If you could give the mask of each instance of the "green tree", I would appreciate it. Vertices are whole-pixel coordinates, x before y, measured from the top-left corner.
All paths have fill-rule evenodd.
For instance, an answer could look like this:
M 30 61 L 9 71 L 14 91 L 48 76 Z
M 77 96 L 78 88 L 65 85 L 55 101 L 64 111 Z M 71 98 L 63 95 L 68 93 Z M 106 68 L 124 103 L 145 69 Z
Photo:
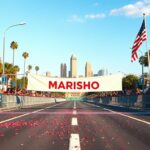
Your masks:
M 20 71 L 20 69 L 18 65 L 15 65 L 13 68 L 14 72 L 16 73 Z
M 40 68 L 38 67 L 40 66 L 35 66 L 35 68 L 36 74 L 37 74 Z
M 148 67 L 148 52 L 145 52 L 144 56 L 142 56 L 139 58 L 139 62 L 142 66 L 142 64 L 146 67 Z M 150 49 L 149 51 L 149 57 L 150 55 Z
M 122 83 L 123 81 L 123 89 L 135 89 L 136 88 L 136 84 L 138 81 L 139 80 L 137 76 L 135 75 L 129 74 L 131 75 L 127 75 L 127 76 L 123 78 Z
M 5 63 L 5 74 L 9 75 L 7 76 L 12 75 L 16 75 L 16 73 L 20 71 L 19 65 L 18 67 L 17 65 L 13 66 L 13 65 L 9 63 Z
M 19 66 L 15 65 L 14 67 L 13 65 L 9 63 L 5 63 L 5 76 L 6 74 L 9 80 L 10 77 L 13 81 L 16 80 L 16 76 L 17 72 L 21 71 L 20 70 Z M 2 75 L 3 71 L 3 67 L 1 63 L 0 64 L 0 77 Z
M 14 41 L 12 41 L 10 45 L 10 49 L 11 47 L 13 51 L 13 65 L 14 67 L 14 63 L 15 51 L 18 47 L 18 43 Z
M 22 54 L 22 56 L 24 59 L 24 74 L 25 72 L 26 60 L 29 56 L 29 53 L 25 52 Z
M 27 77 L 22 77 L 21 79 L 17 79 L 17 88 L 20 89 L 28 87 L 27 86 L 28 81 Z M 25 83 L 24 84 L 24 82 L 25 82 Z

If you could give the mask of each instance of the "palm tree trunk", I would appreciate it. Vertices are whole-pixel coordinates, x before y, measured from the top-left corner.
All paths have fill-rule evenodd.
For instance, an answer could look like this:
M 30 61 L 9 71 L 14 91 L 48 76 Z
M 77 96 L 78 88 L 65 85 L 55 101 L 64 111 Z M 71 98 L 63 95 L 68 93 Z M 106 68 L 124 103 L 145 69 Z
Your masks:
M 23 82 L 23 88 L 25 88 L 25 71 L 26 59 L 24 59 L 24 69 Z
M 13 67 L 14 65 L 14 60 L 15 54 L 15 50 L 13 48 Z

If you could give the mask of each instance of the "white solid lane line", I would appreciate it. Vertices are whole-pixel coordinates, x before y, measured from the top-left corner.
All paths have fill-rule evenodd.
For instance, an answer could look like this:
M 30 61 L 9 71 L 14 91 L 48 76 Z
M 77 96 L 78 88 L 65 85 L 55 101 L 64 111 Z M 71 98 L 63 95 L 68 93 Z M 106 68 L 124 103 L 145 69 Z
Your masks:
M 107 109 L 100 106 L 100 108 L 103 108 L 103 109 L 111 112 L 115 114 L 116 114 L 129 118 L 133 120 L 135 120 L 142 123 L 149 125 L 150 125 L 150 122 L 144 120 L 134 117 L 127 115 L 124 114 L 119 112 L 113 111 L 109 109 Z M 96 106 L 98 105 L 92 104 L 89 105 Z
M 73 115 L 76 115 L 77 113 L 77 111 L 75 110 L 73 110 Z
M 45 109 L 40 109 L 38 110 L 37 110 L 31 113 L 36 113 L 44 110 Z
M 81 150 L 80 141 L 79 134 L 71 134 L 70 139 L 69 146 L 69 150 Z
M 26 116 L 32 114 L 30 113 L 25 113 L 25 114 L 14 117 L 3 121 L 0 121 L 0 124 L 13 120 Z
M 26 114 L 21 115 L 11 118 L 1 121 L 0 120 L 0 124 L 5 123 L 9 121 L 11 121 L 22 117 L 30 115 L 34 113 L 36 113 L 42 111 L 47 108 L 51 108 L 62 104 L 64 103 L 60 103 L 49 107 L 43 108 L 45 109 L 41 109 L 28 113 L 24 113 Z
M 150 122 L 144 120 L 134 117 L 120 113 L 120 112 L 113 111 L 109 109 L 104 108 L 104 109 L 113 113 L 116 114 L 129 118 L 133 120 L 135 120 L 139 122 L 141 122 L 145 124 L 150 125 Z
M 71 123 L 72 126 L 77 126 L 78 124 L 78 122 L 77 118 L 73 117 Z
M 87 103 L 86 104 L 99 108 L 104 109 L 104 108 L 95 104 Z

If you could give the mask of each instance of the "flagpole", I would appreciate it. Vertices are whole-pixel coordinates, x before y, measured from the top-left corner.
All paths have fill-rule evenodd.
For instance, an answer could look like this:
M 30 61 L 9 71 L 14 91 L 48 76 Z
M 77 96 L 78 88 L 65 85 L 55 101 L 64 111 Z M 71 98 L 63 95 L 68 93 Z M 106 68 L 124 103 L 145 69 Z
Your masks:
M 146 49 L 148 56 L 148 77 L 150 81 L 150 59 L 148 45 L 148 37 L 147 35 L 146 44 Z M 147 14 L 143 13 L 143 18 L 145 22 L 145 26 L 146 34 L 149 32 L 147 32 L 146 21 L 146 15 Z

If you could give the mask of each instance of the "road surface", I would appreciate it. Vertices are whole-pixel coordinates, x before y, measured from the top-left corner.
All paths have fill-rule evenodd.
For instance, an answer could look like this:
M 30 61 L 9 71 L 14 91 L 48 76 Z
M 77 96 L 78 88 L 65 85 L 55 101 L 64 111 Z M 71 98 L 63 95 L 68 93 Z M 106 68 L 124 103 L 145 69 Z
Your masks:
M 150 150 L 150 118 L 149 114 L 145 114 L 145 112 L 140 114 L 136 114 L 135 111 L 126 111 L 121 108 L 119 110 L 114 108 L 112 109 L 104 106 L 78 101 L 68 101 L 59 103 L 46 105 L 44 106 L 32 108 L 26 108 L 19 110 L 7 112 L 0 112 L 0 150 Z

